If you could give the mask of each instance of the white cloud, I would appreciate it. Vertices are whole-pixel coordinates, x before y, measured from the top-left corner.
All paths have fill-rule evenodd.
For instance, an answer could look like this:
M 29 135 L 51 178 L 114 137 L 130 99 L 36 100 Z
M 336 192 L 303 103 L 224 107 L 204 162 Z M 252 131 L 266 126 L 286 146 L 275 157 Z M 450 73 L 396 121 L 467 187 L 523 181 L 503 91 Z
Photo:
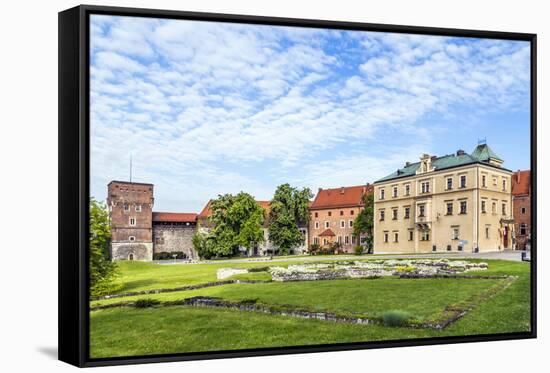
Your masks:
M 369 147 L 376 137 L 391 132 L 422 137 L 421 146 L 429 147 L 431 139 L 428 131 L 414 127 L 418 120 L 436 112 L 444 113 L 454 105 L 472 106 L 477 110 L 498 110 L 519 107 L 527 103 L 529 49 L 498 42 L 378 33 L 353 33 L 338 31 L 200 22 L 94 17 L 92 25 L 91 111 L 92 125 L 92 169 L 94 194 L 102 194 L 109 179 L 127 178 L 129 154 L 134 154 L 136 177 L 157 184 L 158 201 L 174 201 L 174 195 L 182 196 L 178 205 L 187 210 L 199 208 L 198 200 L 241 188 L 264 195 L 280 181 L 301 180 L 313 188 L 330 183 L 335 185 L 371 181 L 404 160 L 405 150 L 398 150 L 392 163 Z M 335 169 L 327 177 L 317 171 L 320 166 Z M 335 162 L 326 160 L 327 154 L 339 154 Z M 340 154 L 349 144 L 352 156 Z M 426 150 L 408 147 L 417 154 Z

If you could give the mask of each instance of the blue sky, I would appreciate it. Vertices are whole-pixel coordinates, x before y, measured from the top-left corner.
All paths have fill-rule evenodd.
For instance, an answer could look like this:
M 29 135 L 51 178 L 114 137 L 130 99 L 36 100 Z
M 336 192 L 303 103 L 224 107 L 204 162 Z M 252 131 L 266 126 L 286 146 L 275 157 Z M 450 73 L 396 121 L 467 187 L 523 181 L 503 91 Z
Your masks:
M 106 198 L 106 184 L 112 180 L 128 180 L 130 154 L 133 159 L 133 181 L 155 183 L 155 211 L 199 212 L 208 200 L 220 194 L 247 191 L 259 199 L 270 199 L 276 186 L 285 182 L 313 190 L 372 182 L 392 172 L 407 161 L 417 161 L 422 153 L 442 155 L 461 149 L 471 152 L 483 137 L 510 169 L 529 169 L 529 44 L 525 42 L 267 26 L 93 15 L 91 22 L 91 194 L 99 199 Z

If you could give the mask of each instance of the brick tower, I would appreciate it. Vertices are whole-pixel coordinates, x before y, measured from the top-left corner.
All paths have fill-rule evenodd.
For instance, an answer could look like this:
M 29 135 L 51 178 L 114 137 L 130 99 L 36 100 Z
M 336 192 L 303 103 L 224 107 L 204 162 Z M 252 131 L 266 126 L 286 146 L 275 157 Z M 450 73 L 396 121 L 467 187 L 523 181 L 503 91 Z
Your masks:
M 111 181 L 108 185 L 108 192 L 107 203 L 109 207 L 109 212 L 111 224 L 112 243 L 111 246 L 111 256 L 113 260 L 144 260 L 148 261 L 152 260 L 153 253 L 152 230 L 152 210 L 154 202 L 153 193 L 153 184 L 118 181 Z

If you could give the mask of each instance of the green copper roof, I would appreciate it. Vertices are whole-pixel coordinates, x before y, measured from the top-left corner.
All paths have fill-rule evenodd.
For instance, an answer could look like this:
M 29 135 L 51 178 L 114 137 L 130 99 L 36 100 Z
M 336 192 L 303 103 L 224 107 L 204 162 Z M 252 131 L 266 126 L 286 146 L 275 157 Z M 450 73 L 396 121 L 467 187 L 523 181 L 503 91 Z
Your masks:
M 477 146 L 473 153 L 471 155 L 464 153 L 459 155 L 453 154 L 432 158 L 431 165 L 434 169 L 434 171 L 482 162 L 484 163 L 488 162 L 489 158 L 493 158 L 501 160 L 485 143 Z M 420 166 L 420 162 L 416 162 L 408 165 L 374 182 L 376 183 L 415 175 Z
M 490 157 L 491 158 L 496 159 L 502 161 L 502 159 L 497 156 L 487 144 L 481 144 L 476 147 L 476 149 L 472 152 L 471 156 L 481 161 L 488 161 Z

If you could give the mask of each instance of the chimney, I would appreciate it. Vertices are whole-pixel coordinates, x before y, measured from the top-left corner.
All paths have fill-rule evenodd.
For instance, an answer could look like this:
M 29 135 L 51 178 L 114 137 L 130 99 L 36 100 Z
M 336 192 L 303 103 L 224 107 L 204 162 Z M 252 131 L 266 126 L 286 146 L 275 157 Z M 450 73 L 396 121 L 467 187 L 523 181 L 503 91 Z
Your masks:
M 517 182 L 519 185 L 520 181 L 520 175 L 521 171 L 519 169 L 516 174 L 517 174 Z
M 409 165 L 412 164 L 408 161 L 405 163 L 405 167 L 411 166 Z
M 340 194 L 344 194 L 345 192 L 345 188 L 343 187 L 341 187 Z
M 459 156 L 463 155 L 465 154 L 464 150 L 460 149 L 458 151 L 457 149 L 456 155 Z
M 318 189 L 318 192 L 321 192 L 323 190 L 320 186 Z

